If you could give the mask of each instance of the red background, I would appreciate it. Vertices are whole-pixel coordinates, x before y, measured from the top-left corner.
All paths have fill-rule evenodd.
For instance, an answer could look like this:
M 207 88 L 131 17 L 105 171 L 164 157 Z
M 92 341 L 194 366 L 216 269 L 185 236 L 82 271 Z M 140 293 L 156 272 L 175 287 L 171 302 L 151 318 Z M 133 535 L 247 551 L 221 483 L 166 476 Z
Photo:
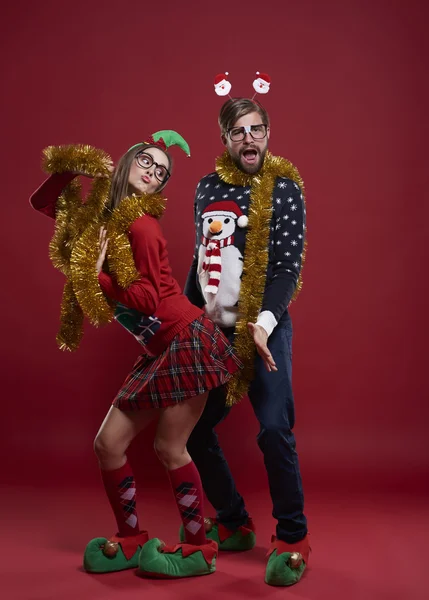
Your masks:
M 2 189 L 1 216 L 2 298 L 2 452 L 3 481 L 11 484 L 100 484 L 91 444 L 110 402 L 138 353 L 136 342 L 116 325 L 97 331 L 88 327 L 80 350 L 74 355 L 59 352 L 55 342 L 63 278 L 49 263 L 48 246 L 53 224 L 30 209 L 27 197 L 44 180 L 39 167 L 41 151 L 46 145 L 85 142 L 105 149 L 116 159 L 130 146 L 158 129 L 175 128 L 189 141 L 193 156 L 189 161 L 177 150 L 174 176 L 167 189 L 169 202 L 163 224 L 175 276 L 183 285 L 193 250 L 193 194 L 198 179 L 213 168 L 215 156 L 222 151 L 216 117 L 222 102 L 213 92 L 214 75 L 229 70 L 234 95 L 251 95 L 256 69 L 271 74 L 272 90 L 263 101 L 272 118 L 271 150 L 294 161 L 306 182 L 308 215 L 308 252 L 302 296 L 292 310 L 295 328 L 294 365 L 298 445 L 306 489 L 425 489 L 429 458 L 427 438 L 428 398 L 425 363 L 427 355 L 427 307 L 424 287 L 427 270 L 428 203 L 427 136 L 428 132 L 427 29 L 428 9 L 425 2 L 370 1 L 232 2 L 75 2 L 67 7 L 51 0 L 38 3 L 18 0 L 9 4 L 2 20 Z M 261 456 L 254 440 L 258 428 L 250 408 L 244 401 L 221 427 L 221 440 L 242 489 L 266 488 Z M 150 483 L 165 477 L 152 452 L 152 430 L 133 446 L 132 456 L 138 464 L 138 477 Z

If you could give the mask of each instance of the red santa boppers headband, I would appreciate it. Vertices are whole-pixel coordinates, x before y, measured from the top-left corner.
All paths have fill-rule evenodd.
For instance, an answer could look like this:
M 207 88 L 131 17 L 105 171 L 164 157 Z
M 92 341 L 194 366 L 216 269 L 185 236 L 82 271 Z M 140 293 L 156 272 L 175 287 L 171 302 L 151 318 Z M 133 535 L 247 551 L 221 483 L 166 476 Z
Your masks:
M 223 74 L 217 74 L 214 80 L 214 85 L 215 93 L 219 96 L 224 96 L 229 95 L 231 99 L 230 93 L 232 86 L 230 82 L 225 78 L 229 75 L 228 71 Z M 261 94 L 265 94 L 269 92 L 271 81 L 271 79 L 269 75 L 265 73 L 256 72 L 257 77 L 253 80 L 253 89 L 256 91 L 252 99 L 255 97 L 256 93 Z
M 243 228 L 247 227 L 248 223 L 248 217 L 244 214 L 236 203 L 232 201 L 221 201 L 208 205 L 202 213 L 202 218 L 204 219 L 210 217 L 216 218 L 217 217 L 229 217 L 235 220 L 238 227 Z

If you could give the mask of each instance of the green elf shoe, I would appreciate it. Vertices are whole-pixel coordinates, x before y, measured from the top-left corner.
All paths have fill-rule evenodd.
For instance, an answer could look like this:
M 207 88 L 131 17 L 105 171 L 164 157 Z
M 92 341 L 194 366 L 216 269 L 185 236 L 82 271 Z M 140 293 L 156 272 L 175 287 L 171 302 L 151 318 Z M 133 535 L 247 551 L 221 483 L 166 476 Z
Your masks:
M 159 578 L 179 578 L 196 576 L 210 574 L 216 571 L 215 567 L 218 549 L 216 543 L 209 539 L 206 544 L 200 546 L 181 543 L 174 546 L 167 546 L 160 539 L 154 538 L 146 543 L 140 552 L 139 563 L 139 570 L 142 575 L 146 577 Z
M 83 564 L 85 570 L 90 573 L 106 573 L 119 571 L 138 567 L 138 560 L 141 549 L 149 539 L 147 531 L 141 531 L 138 535 L 134 536 L 124 537 L 113 536 L 108 539 L 101 537 L 92 539 L 87 545 L 84 553 Z
M 218 543 L 219 550 L 228 551 L 245 551 L 250 550 L 255 546 L 256 540 L 255 527 L 251 518 L 249 517 L 246 523 L 235 531 L 230 530 L 214 519 L 206 517 L 204 520 L 206 533 L 206 537 Z M 185 532 L 182 524 L 179 531 L 180 541 L 185 542 Z
M 302 576 L 308 564 L 310 549 L 308 533 L 304 539 L 296 543 L 289 544 L 281 540 L 277 540 L 275 536 L 272 536 L 271 546 L 267 554 L 269 558 L 266 568 L 265 579 L 266 583 L 273 586 L 289 586 L 298 583 Z

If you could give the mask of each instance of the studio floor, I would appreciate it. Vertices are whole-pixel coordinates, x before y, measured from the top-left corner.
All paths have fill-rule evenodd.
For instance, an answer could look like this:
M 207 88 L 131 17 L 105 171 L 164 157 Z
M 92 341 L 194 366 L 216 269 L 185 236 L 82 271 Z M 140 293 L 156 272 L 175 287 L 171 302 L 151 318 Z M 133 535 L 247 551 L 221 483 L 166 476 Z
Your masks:
M 413 497 L 397 494 L 336 494 L 330 497 L 318 492 L 307 493 L 307 507 L 313 551 L 309 568 L 299 584 L 290 588 L 272 588 L 264 583 L 265 554 L 274 527 L 268 495 L 262 492 L 246 494 L 247 502 L 257 527 L 257 545 L 252 551 L 244 553 L 222 553 L 218 560 L 216 573 L 205 577 L 170 581 L 144 580 L 133 571 L 102 575 L 88 575 L 81 567 L 83 549 L 90 538 L 112 534 L 114 529 L 111 515 L 101 489 L 1 487 L 2 535 L 2 597 L 8 600 L 97 600 L 150 598 L 150 600 L 176 599 L 293 598 L 304 600 L 427 600 L 429 593 L 428 558 L 429 508 L 427 496 Z M 153 487 L 139 498 L 140 524 L 149 530 L 150 535 L 170 542 L 177 541 L 178 515 L 165 486 L 159 492 Z

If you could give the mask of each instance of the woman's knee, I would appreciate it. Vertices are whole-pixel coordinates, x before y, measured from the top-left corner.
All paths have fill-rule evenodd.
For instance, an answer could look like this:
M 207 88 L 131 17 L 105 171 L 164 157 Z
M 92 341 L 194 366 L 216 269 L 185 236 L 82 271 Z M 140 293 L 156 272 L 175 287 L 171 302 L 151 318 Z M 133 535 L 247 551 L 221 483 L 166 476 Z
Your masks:
M 94 451 L 97 457 L 100 461 L 107 460 L 111 458 L 117 458 L 121 456 L 126 452 L 127 446 L 117 440 L 115 440 L 111 437 L 103 434 L 104 433 L 99 433 L 96 437 L 94 441 Z
M 165 467 L 169 469 L 176 468 L 181 466 L 187 453 L 186 447 L 181 447 L 174 445 L 159 438 L 155 438 L 154 444 L 154 448 L 158 458 Z

